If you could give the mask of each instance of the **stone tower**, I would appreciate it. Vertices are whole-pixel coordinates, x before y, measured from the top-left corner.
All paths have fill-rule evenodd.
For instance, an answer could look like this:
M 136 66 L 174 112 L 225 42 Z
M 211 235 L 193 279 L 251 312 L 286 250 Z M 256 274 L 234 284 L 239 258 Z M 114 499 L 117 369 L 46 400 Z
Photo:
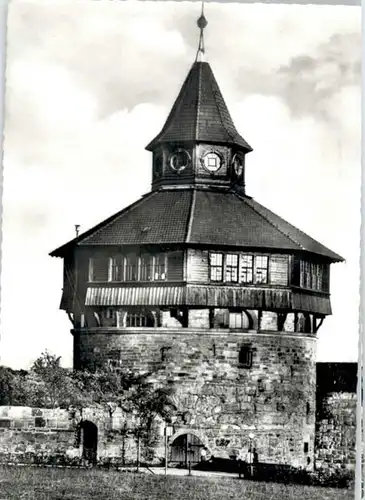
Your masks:
M 236 129 L 209 63 L 200 60 L 203 53 L 203 32 L 206 22 L 203 16 L 198 20 L 201 33 L 198 53 L 162 130 L 146 148 L 152 152 L 152 190 L 139 200 L 51 253 L 64 259 L 64 279 L 61 305 L 73 324 L 74 368 L 92 368 L 107 363 L 146 372 L 152 370 L 156 383 L 173 384 L 177 387 L 176 403 L 178 407 L 170 444 L 170 462 L 197 461 L 199 448 L 204 445 L 213 456 L 230 457 L 242 448 L 255 447 L 260 461 L 312 467 L 314 454 L 316 369 L 316 334 L 326 315 L 331 314 L 329 290 L 330 264 L 343 259 L 248 196 L 245 189 L 245 159 L 251 148 Z

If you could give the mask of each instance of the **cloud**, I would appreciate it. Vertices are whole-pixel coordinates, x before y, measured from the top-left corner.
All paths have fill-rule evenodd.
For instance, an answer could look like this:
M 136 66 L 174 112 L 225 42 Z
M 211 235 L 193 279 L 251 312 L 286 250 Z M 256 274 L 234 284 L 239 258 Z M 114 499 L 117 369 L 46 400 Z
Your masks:
M 333 35 L 326 43 L 322 44 L 311 54 L 294 57 L 287 66 L 282 66 L 278 72 L 281 84 L 278 88 L 278 93 L 286 98 L 292 113 L 296 115 L 315 115 L 324 120 L 333 121 L 333 116 L 329 111 L 328 101 L 340 90 L 349 87 L 359 87 L 361 76 L 361 43 L 360 34 L 356 33 Z

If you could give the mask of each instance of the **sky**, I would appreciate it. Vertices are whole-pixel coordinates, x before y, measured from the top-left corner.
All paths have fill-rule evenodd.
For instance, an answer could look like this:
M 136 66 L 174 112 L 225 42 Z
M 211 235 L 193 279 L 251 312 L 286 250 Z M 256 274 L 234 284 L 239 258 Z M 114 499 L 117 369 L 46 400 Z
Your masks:
M 6 117 L 5 121 L 0 364 L 25 369 L 46 349 L 61 356 L 64 367 L 72 365 L 72 346 L 71 325 L 65 312 L 59 310 L 62 286 L 62 260 L 49 257 L 48 253 L 74 237 L 74 224 L 80 224 L 82 232 L 130 204 L 151 189 L 151 154 L 143 149 L 160 130 L 195 57 L 198 41 L 196 21 L 200 14 L 200 4 L 192 2 L 155 2 L 91 0 L 34 1 L 12 0 L 9 8 L 6 83 Z M 212 68 L 238 130 L 255 150 L 247 156 L 246 177 L 247 194 L 344 257 L 347 262 L 332 265 L 331 282 L 332 316 L 326 318 L 319 332 L 317 361 L 356 361 L 358 336 L 360 201 L 360 7 L 307 5 L 220 4 L 208 2 L 205 8 L 208 26 L 205 32 L 206 58 Z

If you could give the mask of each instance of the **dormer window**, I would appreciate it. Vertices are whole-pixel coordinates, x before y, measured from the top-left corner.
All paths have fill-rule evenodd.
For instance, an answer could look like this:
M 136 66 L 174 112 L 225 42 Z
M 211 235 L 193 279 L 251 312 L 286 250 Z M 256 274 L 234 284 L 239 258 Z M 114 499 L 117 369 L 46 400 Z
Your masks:
M 212 173 L 213 173 L 217 172 L 220 168 L 222 164 L 222 160 L 219 154 L 213 151 L 211 151 L 207 153 L 202 157 L 202 163 L 205 169 Z
M 239 179 L 242 177 L 244 168 L 244 157 L 242 154 L 238 153 L 233 156 L 232 164 L 233 170 L 233 171 L 237 179 Z
M 190 161 L 190 156 L 188 152 L 186 150 L 182 149 L 177 149 L 170 157 L 170 166 L 172 170 L 178 173 L 182 171 L 189 165 Z

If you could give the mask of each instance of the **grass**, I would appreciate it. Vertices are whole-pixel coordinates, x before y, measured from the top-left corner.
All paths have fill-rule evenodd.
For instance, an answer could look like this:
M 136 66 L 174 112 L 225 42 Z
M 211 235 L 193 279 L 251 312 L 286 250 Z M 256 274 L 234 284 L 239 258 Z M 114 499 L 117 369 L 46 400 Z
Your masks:
M 232 477 L 203 477 L 171 476 L 166 477 L 143 473 L 104 471 L 97 469 L 86 470 L 82 469 L 41 468 L 23 467 L 0 467 L 0 500 L 86 500 L 90 499 L 107 500 L 189 500 L 290 500 L 353 500 L 353 494 L 351 490 L 334 489 L 271 483 L 259 483 L 241 480 Z

